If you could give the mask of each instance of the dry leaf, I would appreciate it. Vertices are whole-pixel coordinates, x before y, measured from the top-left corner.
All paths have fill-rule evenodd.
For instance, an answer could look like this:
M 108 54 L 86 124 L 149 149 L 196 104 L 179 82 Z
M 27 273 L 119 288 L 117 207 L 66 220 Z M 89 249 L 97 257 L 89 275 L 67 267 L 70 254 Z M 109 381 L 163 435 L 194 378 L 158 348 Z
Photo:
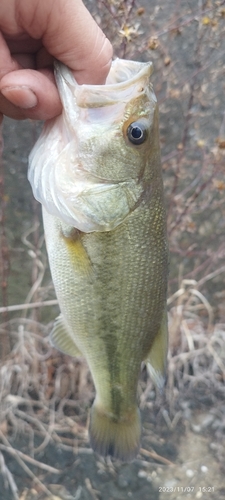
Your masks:
M 148 48 L 152 50 L 158 49 L 157 48 L 159 44 L 158 39 L 155 37 L 151 37 L 149 40 L 148 44 Z

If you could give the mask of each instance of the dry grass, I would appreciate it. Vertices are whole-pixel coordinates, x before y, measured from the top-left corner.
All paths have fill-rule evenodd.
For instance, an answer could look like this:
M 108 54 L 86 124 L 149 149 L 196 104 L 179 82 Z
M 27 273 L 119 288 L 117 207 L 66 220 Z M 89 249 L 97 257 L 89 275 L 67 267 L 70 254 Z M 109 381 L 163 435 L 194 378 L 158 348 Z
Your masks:
M 12 343 L 12 350 L 0 365 L 0 403 L 1 407 L 0 424 L 0 450 L 14 457 L 18 463 L 32 480 L 34 484 L 51 496 L 51 493 L 31 470 L 29 464 L 34 465 L 40 469 L 54 473 L 60 472 L 56 469 L 35 459 L 35 455 L 43 451 L 50 442 L 54 442 L 63 449 L 73 449 L 74 453 L 79 452 L 90 452 L 85 447 L 87 443 L 87 432 L 86 428 L 87 408 L 94 395 L 92 382 L 91 382 L 88 368 L 84 360 L 72 360 L 68 357 L 62 355 L 50 347 L 47 336 L 49 328 L 32 320 L 22 318 L 17 320 L 13 320 L 1 325 L 0 334 L 3 335 L 10 330 L 10 336 Z M 28 455 L 13 447 L 14 438 L 19 435 L 29 436 L 29 448 Z M 6 481 L 14 494 L 14 498 L 18 498 L 15 485 L 2 457 L 1 467 Z M 34 441 L 35 436 L 39 436 L 39 444 L 35 448 Z

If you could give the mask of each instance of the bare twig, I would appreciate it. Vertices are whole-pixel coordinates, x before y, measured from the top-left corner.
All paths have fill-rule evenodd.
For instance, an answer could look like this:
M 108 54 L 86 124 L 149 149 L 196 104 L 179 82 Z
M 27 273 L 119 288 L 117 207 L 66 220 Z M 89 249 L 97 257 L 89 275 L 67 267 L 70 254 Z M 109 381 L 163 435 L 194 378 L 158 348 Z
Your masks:
M 28 309 L 44 307 L 49 306 L 58 305 L 58 300 L 56 299 L 52 299 L 54 300 L 43 301 L 41 302 L 27 303 L 16 305 L 9 306 L 0 308 L 0 313 L 18 311 Z
M 140 451 L 141 454 L 147 457 L 149 457 L 162 463 L 166 465 L 174 465 L 174 463 L 164 457 L 163 457 L 155 452 L 151 452 L 145 449 L 141 448 Z
M 90 494 L 93 500 L 98 500 L 100 494 L 101 493 L 94 489 L 93 488 L 90 480 L 87 476 L 87 478 L 85 478 L 85 483 L 86 487 Z
M 11 446 L 7 446 L 0 443 L 0 449 L 9 453 L 10 454 L 15 457 L 18 456 L 22 458 L 25 461 L 39 468 L 47 471 L 51 473 L 58 474 L 61 472 L 60 470 L 41 462 L 27 455 L 19 450 L 15 449 Z
M 18 491 L 18 490 L 17 486 L 15 482 L 12 474 L 6 465 L 5 462 L 4 458 L 1 452 L 0 453 L 0 470 L 3 477 L 6 481 L 10 487 L 11 489 L 14 500 L 19 500 Z
M 13 449 L 11 445 L 1 431 L 0 432 L 0 436 L 2 440 L 5 444 L 6 448 L 12 448 L 14 451 L 12 453 L 18 463 L 30 478 L 39 486 L 41 490 L 45 492 L 48 496 L 52 497 L 52 494 L 48 489 L 40 480 L 29 468 L 24 462 L 24 461 L 21 457 L 20 452 L 18 452 L 18 450 Z

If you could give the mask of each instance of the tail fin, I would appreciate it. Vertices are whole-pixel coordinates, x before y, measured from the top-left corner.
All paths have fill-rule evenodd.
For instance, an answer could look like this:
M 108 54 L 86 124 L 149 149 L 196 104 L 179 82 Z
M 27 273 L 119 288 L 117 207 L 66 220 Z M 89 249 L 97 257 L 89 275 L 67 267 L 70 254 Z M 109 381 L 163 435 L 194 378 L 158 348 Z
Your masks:
M 94 402 L 91 412 L 90 426 L 89 428 L 90 442 L 93 450 L 103 456 L 109 455 L 123 461 L 129 461 L 135 458 L 138 452 L 140 446 L 141 430 L 141 424 L 140 413 L 137 407 L 125 418 L 117 419 L 111 414 L 100 410 Z

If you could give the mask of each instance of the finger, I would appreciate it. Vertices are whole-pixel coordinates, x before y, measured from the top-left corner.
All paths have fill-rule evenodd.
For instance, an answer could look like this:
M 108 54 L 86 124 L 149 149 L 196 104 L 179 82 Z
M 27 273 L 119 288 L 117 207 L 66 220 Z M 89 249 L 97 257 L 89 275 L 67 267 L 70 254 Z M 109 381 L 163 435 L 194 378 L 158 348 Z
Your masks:
M 19 69 L 20 67 L 19 63 L 12 58 L 11 55 L 10 51 L 6 42 L 3 36 L 0 31 L 0 55 L 1 53 L 0 62 L 0 78 L 5 74 L 11 71 L 13 71 Z
M 61 112 L 61 104 L 54 80 L 53 73 L 48 70 L 42 70 L 41 72 L 25 70 L 20 68 L 35 68 L 36 64 L 36 58 L 34 54 L 24 53 L 16 53 L 12 58 L 8 45 L 0 32 L 0 112 L 14 119 L 24 119 L 28 118 L 45 120 L 53 117 Z M 47 55 L 46 51 L 41 52 L 36 55 L 40 60 L 38 66 L 45 66 L 52 61 L 52 57 Z M 40 41 L 37 45 L 40 46 Z
M 0 82 L 0 109 L 2 113 L 12 118 L 18 119 L 22 119 L 26 118 L 44 120 L 50 119 L 61 113 L 62 107 L 54 81 L 54 76 L 49 70 L 45 69 L 41 71 L 26 69 L 27 70 L 14 71 L 4 76 Z
M 13 60 L 17 62 L 19 67 L 18 69 L 25 69 L 29 68 L 32 69 L 36 69 L 36 56 L 32 54 L 20 53 L 13 55 Z
M 72 1 L 70 0 L 58 0 L 56 9 L 54 4 L 54 0 L 49 0 L 44 3 L 39 1 L 34 10 L 34 3 L 26 0 L 20 0 L 18 3 L 20 11 L 20 22 L 23 28 L 32 37 L 38 39 L 42 38 L 43 44 L 50 54 L 62 61 L 74 71 L 74 75 L 78 83 L 99 84 L 104 84 L 110 68 L 112 56 L 112 47 L 109 41 L 95 22 L 91 15 L 81 0 Z

